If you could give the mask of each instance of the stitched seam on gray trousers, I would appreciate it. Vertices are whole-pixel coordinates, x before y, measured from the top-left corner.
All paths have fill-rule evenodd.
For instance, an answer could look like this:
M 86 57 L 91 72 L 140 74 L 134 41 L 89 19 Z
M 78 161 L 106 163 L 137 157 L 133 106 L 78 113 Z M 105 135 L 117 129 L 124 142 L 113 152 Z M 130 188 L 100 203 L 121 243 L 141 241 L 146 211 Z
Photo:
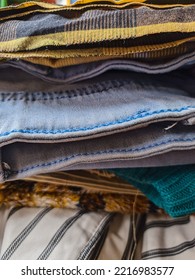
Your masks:
M 141 148 L 127 149 L 121 149 L 115 150 L 101 151 L 97 152 L 76 154 L 68 157 L 53 161 L 47 163 L 39 164 L 23 169 L 19 170 L 14 170 L 10 173 L 13 174 L 20 174 L 30 170 L 42 167 L 52 166 L 59 163 L 65 162 L 71 159 L 82 156 L 91 156 L 109 154 L 120 153 L 137 152 L 151 148 L 160 147 L 158 146 L 165 145 L 170 143 L 185 142 L 191 142 L 195 141 L 195 137 L 190 138 L 172 139 L 171 139 L 157 143 L 146 146 L 140 147 Z M 193 144 L 188 147 L 194 147 L 195 143 L 193 143 Z M 153 155 L 156 153 L 151 153 L 146 156 Z M 0 170 L 0 174 L 3 174 L 2 170 L 1 172 Z M 164 153 L 166 150 L 167 149 L 164 149 Z

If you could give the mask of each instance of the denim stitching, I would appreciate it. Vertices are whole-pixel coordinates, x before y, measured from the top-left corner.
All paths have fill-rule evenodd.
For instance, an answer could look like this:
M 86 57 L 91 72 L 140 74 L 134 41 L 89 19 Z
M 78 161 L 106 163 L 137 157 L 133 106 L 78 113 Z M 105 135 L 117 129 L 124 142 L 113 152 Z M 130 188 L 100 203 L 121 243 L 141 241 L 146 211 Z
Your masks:
M 81 156 L 85 156 L 107 154 L 111 154 L 120 152 L 121 153 L 126 152 L 124 153 L 131 152 L 136 152 L 149 149 L 150 148 L 158 147 L 169 143 L 184 142 L 193 142 L 195 139 L 195 137 L 191 138 L 189 138 L 183 139 L 184 138 L 174 139 L 170 139 L 166 141 L 159 142 L 159 143 L 152 144 L 138 148 L 124 149 L 113 150 L 101 151 L 89 153 L 82 153 L 73 155 L 68 157 L 53 161 L 47 163 L 39 164 L 23 169 L 17 171 L 13 170 L 12 173 L 13 174 L 18 174 L 34 169 L 38 167 L 45 167 L 50 166 L 63 162 L 65 162 L 71 159 Z M 1 175 L 4 172 L 0 172 Z
M 175 112 L 180 112 L 185 111 L 189 109 L 195 109 L 195 106 L 188 106 L 177 109 L 163 109 L 150 112 L 141 112 L 132 116 L 130 116 L 124 119 L 120 119 L 116 121 L 108 122 L 87 127 L 83 127 L 68 129 L 49 130 L 43 129 L 44 130 L 32 129 L 21 129 L 17 130 L 17 129 L 5 132 L 1 134 L 0 133 L 0 137 L 3 137 L 14 133 L 31 134 L 62 134 L 72 132 L 88 131 L 93 130 L 98 128 L 107 127 L 113 125 L 121 124 L 126 123 L 133 120 L 142 119 L 149 116 L 158 115 L 162 113 L 166 113 L 170 112 L 174 113 Z
M 88 96 L 94 94 L 98 94 L 111 89 L 120 88 L 127 84 L 129 82 L 127 81 L 114 81 L 110 80 L 105 83 L 104 82 L 86 87 L 80 88 L 79 89 L 67 90 L 64 92 L 68 95 L 64 96 L 54 96 L 58 94 L 63 94 L 63 91 L 53 92 L 31 92 L 33 93 L 27 92 L 22 92 L 0 93 L 1 98 L 1 102 L 16 101 L 23 101 L 21 100 L 30 101 L 44 101 L 51 100 L 70 99 L 79 96 Z M 52 95 L 52 97 L 46 98 L 48 97 L 41 98 L 45 95 Z M 108 84 L 111 83 L 110 87 Z M 25 95 L 21 97 L 20 96 L 20 95 Z M 38 95 L 42 97 L 40 97 L 36 96 Z M 86 92 L 81 92 L 84 91 Z

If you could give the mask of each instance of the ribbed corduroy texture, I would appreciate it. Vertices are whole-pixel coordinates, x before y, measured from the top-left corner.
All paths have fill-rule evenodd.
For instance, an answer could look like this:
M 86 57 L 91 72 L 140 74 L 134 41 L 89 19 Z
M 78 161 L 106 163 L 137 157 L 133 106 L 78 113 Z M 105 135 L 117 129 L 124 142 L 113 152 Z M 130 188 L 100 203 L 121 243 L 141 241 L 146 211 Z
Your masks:
M 100 60 L 116 59 L 123 58 L 140 59 L 143 61 L 158 59 L 170 59 L 178 57 L 182 54 L 186 54 L 194 51 L 195 29 L 194 12 L 195 14 L 195 5 L 181 5 L 177 2 L 173 8 L 162 9 L 162 5 L 159 5 L 157 9 L 152 6 L 144 6 L 140 4 L 136 8 L 130 5 L 130 3 L 123 6 L 116 5 L 112 7 L 109 5 L 88 5 L 85 7 L 61 7 L 45 4 L 47 3 L 33 3 L 27 2 L 17 7 L 9 7 L 0 10 L 0 63 L 7 59 L 19 59 L 26 60 L 32 63 L 47 66 L 54 68 L 80 64 Z
M 195 12 L 195 5 L 180 7 L 172 9 L 161 10 L 153 9 L 146 7 L 141 7 L 137 9 L 110 9 L 106 10 L 100 9 L 92 10 L 88 10 L 84 12 L 71 13 L 68 11 L 63 11 L 52 13 L 49 9 L 46 13 L 40 14 L 37 12 L 32 15 L 29 15 L 27 19 L 24 16 L 19 19 L 12 19 L 12 17 L 0 23 L 0 52 L 16 52 L 37 50 L 38 48 L 67 47 L 76 45 L 91 44 L 98 43 L 104 46 L 104 41 L 124 40 L 129 39 L 134 40 L 143 36 L 156 35 L 162 33 L 187 33 L 191 39 L 190 33 L 195 32 L 195 22 L 193 16 Z M 4 15 L 4 11 L 0 11 L 0 18 Z M 178 39 L 174 36 L 174 41 L 181 39 L 179 34 Z M 146 41 L 148 46 L 149 40 Z M 161 43 L 163 44 L 163 39 Z
M 180 166 L 155 168 L 144 168 L 122 169 L 114 169 L 112 170 L 116 175 L 132 184 L 136 187 L 140 189 L 150 200 L 158 206 L 163 208 L 168 214 L 174 217 L 190 214 L 195 212 L 195 165 L 190 165 L 188 166 Z

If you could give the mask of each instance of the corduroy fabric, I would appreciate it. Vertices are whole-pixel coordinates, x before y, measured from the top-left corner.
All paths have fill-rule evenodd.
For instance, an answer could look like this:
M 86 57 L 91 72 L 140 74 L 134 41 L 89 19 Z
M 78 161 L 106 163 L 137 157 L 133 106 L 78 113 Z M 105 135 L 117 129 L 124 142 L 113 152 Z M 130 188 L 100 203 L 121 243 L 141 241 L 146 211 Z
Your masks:
M 122 4 L 131 2 L 134 3 L 136 2 L 142 4 L 156 4 L 160 7 L 162 5 L 164 6 L 170 4 L 168 5 L 189 4 L 193 4 L 193 1 L 191 0 L 160 0 L 162 1 L 156 0 L 119 0 L 106 0 L 105 2 L 113 4 L 120 5 Z M 69 6 L 78 5 L 82 5 L 94 3 L 98 3 L 97 4 L 102 2 L 102 0 L 66 0 L 66 5 Z
M 190 55 L 190 50 L 194 50 L 194 46 L 185 44 L 179 46 L 156 50 L 152 50 L 147 52 L 135 51 L 135 53 L 124 54 L 122 53 L 126 51 L 123 49 L 121 49 L 121 54 L 117 54 L 115 55 L 111 54 L 105 55 L 101 55 L 101 48 L 99 53 L 91 53 L 91 50 L 88 52 L 92 54 L 91 56 L 77 57 L 58 58 L 58 59 L 53 58 L 41 57 L 27 57 L 21 59 L 24 61 L 31 62 L 31 63 L 39 65 L 47 66 L 52 68 L 56 68 L 75 65 L 84 64 L 98 61 L 116 59 L 130 59 L 138 61 L 151 62 L 158 60 L 178 58 L 182 55 L 186 54 Z M 10 56 L 17 57 L 21 55 L 17 53 Z M 120 50 L 115 49 L 116 52 L 119 52 Z M 108 50 L 108 52 L 114 51 Z
M 2 11 L 9 13 L 12 9 L 17 15 L 20 10 L 24 11 L 35 10 L 39 9 L 40 11 L 49 10 L 55 11 L 62 10 L 84 10 L 87 8 L 85 7 L 92 9 L 90 8 L 104 7 L 108 7 L 121 9 L 125 7 L 129 7 L 134 6 L 132 7 L 146 6 L 158 8 L 160 9 L 183 6 L 188 6 L 186 5 L 194 4 L 194 0 L 166 0 L 162 1 L 156 0 L 109 0 L 102 1 L 100 0 L 80 0 L 82 1 L 89 1 L 89 3 L 78 3 L 79 0 L 66 0 L 67 4 L 62 6 L 41 1 L 28 1 L 12 6 L 6 6 L 2 7 Z M 68 3 L 70 3 L 70 6 L 68 6 Z
M 78 13 L 72 16 L 67 12 L 59 15 L 46 13 L 47 14 L 36 14 L 24 19 L 6 21 L 0 24 L 0 52 L 10 52 L 26 50 L 31 50 L 47 46 L 64 46 L 94 42 L 101 42 L 106 40 L 125 39 L 132 38 L 132 39 L 147 35 L 168 32 L 182 32 L 187 33 L 194 32 L 195 28 L 195 22 L 193 16 L 195 12 L 195 5 L 189 6 L 163 10 L 158 10 L 145 7 L 141 7 L 137 9 L 111 10 L 88 10 L 79 15 Z M 53 26 L 53 22 L 55 22 L 55 26 Z
M 190 37 L 179 40 L 158 44 L 146 44 L 134 46 L 124 47 L 112 47 L 112 42 L 108 43 L 111 45 L 108 47 L 102 47 L 101 45 L 98 47 L 90 47 L 86 45 L 86 48 L 82 48 L 82 44 L 72 49 L 64 48 L 66 49 L 47 49 L 47 51 L 43 50 L 38 50 L 14 52 L 1 52 L 0 54 L 1 58 L 46 58 L 59 59 L 66 58 L 70 58 L 95 57 L 107 56 L 107 58 L 117 56 L 117 57 L 124 56 L 130 56 L 130 58 L 135 58 L 139 57 L 138 54 L 142 54 L 142 58 L 149 59 L 159 58 L 158 52 L 161 52 L 161 57 L 171 55 L 178 55 L 176 54 L 192 51 L 194 50 L 195 33 L 190 33 Z
M 170 215 L 174 217 L 186 215 L 195 212 L 195 165 L 189 165 L 187 166 L 178 166 L 157 168 L 146 168 L 124 169 L 114 169 L 112 170 L 116 175 L 132 184 L 136 187 L 140 189 L 150 200 L 158 206 L 164 209 Z
M 68 11 L 70 15 L 73 12 L 75 12 L 84 11 L 88 9 L 95 9 L 99 8 L 108 9 L 116 9 L 132 8 L 130 7 L 136 8 L 142 6 L 161 9 L 167 8 L 180 7 L 184 7 L 194 3 L 194 1 L 192 0 L 182 0 L 178 1 L 174 0 L 170 3 L 168 0 L 167 3 L 157 2 L 156 4 L 152 4 L 144 2 L 140 3 L 140 1 L 139 0 L 137 1 L 130 2 L 123 4 L 119 5 L 108 3 L 110 2 L 104 3 L 90 3 L 86 5 L 80 5 L 66 6 L 60 7 L 60 6 L 42 2 L 35 2 L 31 1 L 22 3 L 22 4 L 11 6 L 5 7 L 1 9 L 1 14 L 0 21 L 4 20 L 32 14 L 36 12 L 44 13 L 49 11 L 50 12 L 55 12 Z
M 30 62 L 34 64 L 48 66 L 54 68 L 69 66 L 73 65 L 84 64 L 96 61 L 116 59 L 122 58 L 125 59 L 130 59 L 140 61 L 152 62 L 161 59 L 171 59 L 179 57 L 184 54 L 189 55 L 194 49 L 194 43 L 190 42 L 184 42 L 189 39 L 185 39 L 185 40 L 174 42 L 169 45 L 167 43 L 163 45 L 148 46 L 127 48 L 101 48 L 81 50 L 48 51 L 47 52 L 41 51 L 27 52 L 5 53 L 0 53 L 0 59 L 3 63 L 7 59 L 21 59 Z

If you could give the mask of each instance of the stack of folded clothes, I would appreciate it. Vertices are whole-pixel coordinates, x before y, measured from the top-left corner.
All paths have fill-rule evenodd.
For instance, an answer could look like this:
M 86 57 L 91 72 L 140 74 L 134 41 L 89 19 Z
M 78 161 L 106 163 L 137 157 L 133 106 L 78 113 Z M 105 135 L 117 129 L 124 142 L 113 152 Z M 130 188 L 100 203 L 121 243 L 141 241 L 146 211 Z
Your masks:
M 195 259 L 194 213 L 195 209 L 195 5 L 193 0 L 145 0 L 126 0 L 114 1 L 81 0 L 69 1 L 65 7 L 41 2 L 26 2 L 19 5 L 8 6 L 0 9 L 0 219 L 0 255 L 2 260 L 15 259 L 100 259 Z

